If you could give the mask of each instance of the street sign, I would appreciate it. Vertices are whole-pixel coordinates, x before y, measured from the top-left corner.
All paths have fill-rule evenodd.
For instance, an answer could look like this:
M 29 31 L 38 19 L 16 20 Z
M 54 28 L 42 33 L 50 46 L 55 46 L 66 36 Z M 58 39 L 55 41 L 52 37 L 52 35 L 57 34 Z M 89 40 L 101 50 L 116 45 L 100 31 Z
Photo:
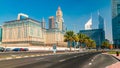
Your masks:
M 57 50 L 56 44 L 54 44 L 53 47 L 53 53 L 55 54 Z

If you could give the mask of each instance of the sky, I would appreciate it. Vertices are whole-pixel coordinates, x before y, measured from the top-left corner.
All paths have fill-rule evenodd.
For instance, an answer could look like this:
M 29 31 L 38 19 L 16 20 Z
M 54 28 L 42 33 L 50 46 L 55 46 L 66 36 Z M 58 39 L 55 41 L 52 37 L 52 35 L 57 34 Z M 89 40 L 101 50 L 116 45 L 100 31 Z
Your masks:
M 112 35 L 111 18 L 111 0 L 0 0 L 0 25 L 2 25 L 7 21 L 16 20 L 17 18 L 18 13 L 24 13 L 28 15 L 29 15 L 29 17 L 36 20 L 41 21 L 44 16 L 46 23 L 47 27 L 48 25 L 48 20 L 49 16 L 56 16 L 56 11 L 58 7 L 59 6 L 60 6 L 63 13 L 64 22 L 67 27 L 68 30 L 75 30 L 73 31 L 78 32 L 80 30 L 84 30 L 84 26 L 86 22 L 90 19 L 91 15 L 92 15 L 93 24 L 92 28 L 95 29 L 99 28 L 98 27 L 98 11 L 100 11 L 100 15 L 105 19 L 105 27 L 106 39 L 110 39 L 108 40 L 112 41 Z

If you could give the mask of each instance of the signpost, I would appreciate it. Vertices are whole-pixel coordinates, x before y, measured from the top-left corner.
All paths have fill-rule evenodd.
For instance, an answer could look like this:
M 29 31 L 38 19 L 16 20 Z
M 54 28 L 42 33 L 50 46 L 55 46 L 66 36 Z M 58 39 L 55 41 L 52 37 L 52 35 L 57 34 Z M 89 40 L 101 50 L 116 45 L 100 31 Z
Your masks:
M 53 44 L 53 53 L 56 54 L 57 48 L 56 44 Z

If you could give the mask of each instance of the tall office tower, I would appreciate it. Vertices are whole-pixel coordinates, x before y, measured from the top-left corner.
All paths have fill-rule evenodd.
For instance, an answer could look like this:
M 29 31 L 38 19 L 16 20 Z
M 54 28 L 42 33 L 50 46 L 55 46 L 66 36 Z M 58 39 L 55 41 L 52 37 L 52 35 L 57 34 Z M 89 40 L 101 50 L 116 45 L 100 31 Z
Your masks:
M 98 25 L 99 29 L 103 29 L 104 31 L 104 19 L 100 14 L 98 11 L 98 15 L 99 27 Z
M 117 49 L 118 46 L 120 49 L 120 0 L 112 0 L 112 33 L 113 39 L 113 43 Z
M 50 16 L 52 17 L 49 17 L 49 29 L 55 28 L 54 16 Z
M 85 30 L 91 30 L 92 28 L 92 16 L 85 25 Z
M 63 18 L 63 14 L 60 7 L 58 7 L 58 10 L 56 12 L 56 18 L 57 28 L 61 31 L 63 31 L 63 22 L 64 22 Z
M 41 23 L 42 25 L 41 24 L 42 28 L 46 29 L 44 28 L 46 28 L 46 24 L 44 18 L 43 18 Z

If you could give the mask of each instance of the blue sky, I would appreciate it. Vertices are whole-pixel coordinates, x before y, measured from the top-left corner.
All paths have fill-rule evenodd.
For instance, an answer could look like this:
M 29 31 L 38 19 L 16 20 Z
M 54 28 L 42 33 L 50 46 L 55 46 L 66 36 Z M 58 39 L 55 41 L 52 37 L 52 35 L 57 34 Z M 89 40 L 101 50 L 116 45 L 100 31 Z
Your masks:
M 92 28 L 94 29 L 98 28 L 98 12 L 97 12 L 99 9 L 101 16 L 103 16 L 104 17 L 106 26 L 105 29 L 106 27 L 106 38 L 111 40 L 112 36 L 111 38 L 111 3 L 110 1 L 112 0 L 0 0 L 0 22 L 1 26 L 5 21 L 15 20 L 17 18 L 17 14 L 19 13 L 23 13 L 28 14 L 30 18 L 37 19 L 35 20 L 42 21 L 40 20 L 44 17 L 46 21 L 46 22 L 48 26 L 48 20 L 49 16 L 54 16 L 56 15 L 56 11 L 58 7 L 59 6 L 60 6 L 63 12 L 63 17 L 66 25 L 69 30 L 73 29 L 78 32 L 79 30 L 83 30 L 84 29 L 84 25 L 89 19 L 91 15 L 92 12 L 93 24 Z M 73 28 L 73 25 L 76 25 L 76 28 Z

